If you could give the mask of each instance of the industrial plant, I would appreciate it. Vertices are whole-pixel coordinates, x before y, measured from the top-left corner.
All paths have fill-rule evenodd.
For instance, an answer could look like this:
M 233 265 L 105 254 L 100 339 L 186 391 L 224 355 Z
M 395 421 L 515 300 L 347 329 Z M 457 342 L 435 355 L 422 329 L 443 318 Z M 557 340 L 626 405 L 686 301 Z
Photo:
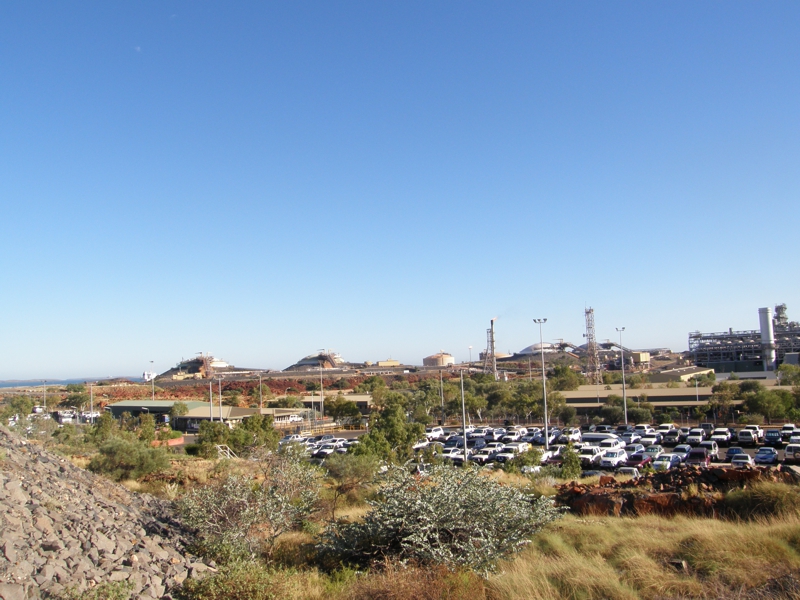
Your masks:
M 800 351 L 800 323 L 788 320 L 786 304 L 775 305 L 774 313 L 767 307 L 758 309 L 760 327 L 756 330 L 736 331 L 730 328 L 727 332 L 709 333 L 693 332 L 689 334 L 689 350 L 693 358 L 695 365 L 712 368 L 718 373 L 760 371 L 772 371 L 785 362 L 797 364 L 797 358 Z

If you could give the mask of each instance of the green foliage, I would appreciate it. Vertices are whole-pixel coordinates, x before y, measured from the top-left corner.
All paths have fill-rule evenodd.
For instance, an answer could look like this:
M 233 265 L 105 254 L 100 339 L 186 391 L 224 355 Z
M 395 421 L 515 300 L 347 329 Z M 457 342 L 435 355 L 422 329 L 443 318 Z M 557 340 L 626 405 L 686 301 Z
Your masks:
M 67 588 L 56 596 L 56 600 L 129 600 L 133 589 L 133 584 L 128 581 L 120 581 L 118 582 L 105 582 L 84 590 L 74 587 Z
M 566 366 L 555 366 L 552 371 L 548 374 L 547 381 L 549 388 L 555 391 L 570 391 L 577 390 L 579 386 L 585 383 L 585 378 L 579 373 Z
M 205 456 L 213 456 L 213 446 L 220 445 L 228 445 L 237 455 L 246 456 L 258 448 L 276 449 L 280 435 L 274 428 L 272 417 L 256 413 L 235 426 L 232 429 L 225 424 L 218 421 L 204 421 L 199 424 L 198 442 L 204 449 L 200 452 Z
M 603 371 L 603 383 L 607 385 L 620 384 L 622 383 L 622 371 Z
M 339 394 L 332 400 L 325 402 L 325 409 L 326 415 L 331 417 L 336 421 L 350 423 L 361 421 L 361 414 L 355 402 L 347 400 L 344 395 Z
M 189 410 L 187 405 L 183 402 L 175 402 L 170 410 L 170 416 L 171 420 L 184 415 L 188 414 Z
M 294 586 L 291 580 L 291 572 L 283 570 L 272 570 L 259 563 L 248 561 L 237 561 L 221 566 L 218 572 L 201 579 L 194 578 L 186 579 L 180 588 L 173 595 L 179 600 L 272 600 L 296 597 Z
M 424 436 L 424 425 L 417 423 L 409 423 L 402 404 L 391 402 L 384 407 L 377 415 L 373 415 L 369 433 L 360 438 L 360 443 L 354 448 L 353 452 L 360 455 L 371 454 L 390 462 L 404 462 L 414 457 L 413 445 Z
M 542 451 L 535 447 L 532 448 L 515 456 L 514 458 L 506 462 L 503 466 L 504 470 L 510 473 L 521 473 L 525 472 L 526 468 L 536 467 L 541 465 Z
M 564 404 L 559 410 L 557 415 L 560 421 L 565 425 L 570 425 L 575 422 L 577 415 L 576 409 L 572 406 Z
M 561 477 L 565 479 L 576 480 L 581 476 L 582 471 L 580 459 L 571 442 L 564 451 L 561 469 Z
M 228 473 L 224 478 L 207 485 L 194 488 L 184 495 L 176 506 L 185 524 L 197 531 L 199 551 L 225 562 L 251 556 L 261 552 L 268 558 L 272 556 L 277 537 L 299 526 L 304 518 L 311 513 L 317 500 L 318 472 L 304 461 L 301 455 L 290 452 L 272 452 L 262 449 L 254 457 L 263 477 L 260 483 L 247 476 Z
M 603 422 L 613 425 L 624 421 L 624 411 L 622 407 L 616 406 L 609 406 L 607 405 L 602 407 L 600 411 Z
M 119 432 L 119 426 L 109 411 L 103 411 L 98 419 L 96 419 L 89 436 L 95 444 L 100 444 L 114 436 Z
M 145 443 L 149 443 L 155 440 L 156 430 L 155 423 L 155 419 L 153 415 L 148 413 L 140 414 L 139 420 L 138 439 Z
M 137 442 L 130 441 L 120 438 L 110 438 L 99 448 L 99 452 L 91 461 L 88 467 L 91 471 L 105 475 L 114 480 L 137 479 L 147 474 L 166 470 L 169 466 L 169 462 L 166 452 L 160 448 L 153 448 Z
M 649 376 L 645 374 L 635 374 L 630 376 L 627 380 L 627 384 L 630 389 L 636 389 L 644 387 L 645 385 L 649 383 Z
M 401 468 L 390 469 L 376 501 L 369 501 L 371 510 L 361 522 L 349 524 L 334 523 L 327 531 L 318 546 L 320 556 L 324 564 L 334 568 L 340 565 L 367 566 L 393 558 L 410 561 L 425 565 L 438 564 L 453 568 L 464 567 L 486 572 L 492 569 L 495 561 L 524 547 L 531 536 L 560 515 L 549 498 L 533 499 L 512 486 L 504 486 L 479 474 L 473 466 L 457 470 L 447 466 L 434 466 L 426 477 L 420 478 Z
M 335 453 L 326 459 L 324 465 L 327 470 L 328 475 L 333 481 L 332 489 L 334 496 L 331 512 L 331 519 L 335 521 L 335 512 L 338 501 L 341 497 L 363 488 L 373 481 L 379 465 L 379 461 L 375 455 L 364 455 Z
M 636 407 L 629 407 L 628 412 L 629 421 L 635 423 L 652 423 L 652 413 L 649 409 Z
M 800 385 L 800 366 L 787 364 L 785 363 L 778 367 L 778 374 L 781 385 L 790 386 L 796 386 Z
M 8 419 L 16 415 L 20 415 L 20 418 L 25 418 L 30 415 L 36 403 L 35 399 L 29 396 L 21 395 L 16 395 L 4 398 L 6 404 L 0 410 L 0 420 L 4 426 Z

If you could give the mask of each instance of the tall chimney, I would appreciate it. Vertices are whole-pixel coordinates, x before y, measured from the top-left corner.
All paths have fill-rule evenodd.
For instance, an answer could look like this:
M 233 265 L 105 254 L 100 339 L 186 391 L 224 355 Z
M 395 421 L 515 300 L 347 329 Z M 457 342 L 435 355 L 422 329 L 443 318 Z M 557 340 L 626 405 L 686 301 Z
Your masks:
M 759 314 L 762 354 L 765 371 L 771 371 L 775 370 L 776 354 L 776 348 L 772 316 L 772 310 L 767 307 L 758 309 Z

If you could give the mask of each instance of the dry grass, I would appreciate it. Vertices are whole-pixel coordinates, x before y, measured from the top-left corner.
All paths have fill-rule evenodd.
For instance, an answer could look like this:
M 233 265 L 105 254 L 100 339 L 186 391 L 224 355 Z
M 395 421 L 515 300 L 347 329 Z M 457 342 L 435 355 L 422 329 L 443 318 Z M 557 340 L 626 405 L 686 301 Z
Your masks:
M 609 599 L 628 600 L 639 599 L 736 597 L 744 591 L 768 585 L 771 579 L 800 570 L 800 518 L 792 517 L 770 521 L 743 523 L 703 519 L 677 518 L 669 520 L 657 517 L 580 519 L 568 517 L 538 536 L 532 545 L 516 558 L 502 563 L 498 573 L 487 582 L 491 597 L 501 599 Z M 685 561 L 688 567 L 686 573 L 674 567 L 672 561 Z
M 483 581 L 477 575 L 466 572 L 452 572 L 445 569 L 423 569 L 393 565 L 388 566 L 379 572 L 359 577 L 340 594 L 343 600 L 480 600 L 486 597 Z

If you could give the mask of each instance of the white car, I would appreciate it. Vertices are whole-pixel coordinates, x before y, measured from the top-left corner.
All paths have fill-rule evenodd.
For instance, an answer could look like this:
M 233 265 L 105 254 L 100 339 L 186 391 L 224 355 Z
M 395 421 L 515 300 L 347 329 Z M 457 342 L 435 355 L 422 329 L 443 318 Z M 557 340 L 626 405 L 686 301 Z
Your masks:
M 715 442 L 721 446 L 728 445 L 731 439 L 731 435 L 730 431 L 726 428 L 718 428 L 713 431 L 710 439 Z
M 628 431 L 622 434 L 621 434 L 620 438 L 626 442 L 626 445 L 636 443 L 641 441 L 642 437 L 638 432 L 634 431 Z
M 627 454 L 625 450 L 617 449 L 613 450 L 609 450 L 604 453 L 600 461 L 600 468 L 608 468 L 615 469 L 627 461 Z
M 426 428 L 425 435 L 429 439 L 437 438 L 444 435 L 444 428 L 436 426 L 438 427 L 432 427 Z
M 694 428 L 690 430 L 688 437 L 687 435 L 686 443 L 692 446 L 696 446 L 706 439 L 706 433 L 703 429 L 699 428 Z
M 414 450 L 418 450 L 423 449 L 429 446 L 430 446 L 430 440 L 426 438 L 426 439 L 421 440 L 414 444 L 412 447 Z
M 601 441 L 599 445 L 598 445 L 600 449 L 604 451 L 609 450 L 623 450 L 626 444 L 622 439 L 617 438 L 615 439 L 609 439 Z
M 731 461 L 731 466 L 734 468 L 740 468 L 751 467 L 755 465 L 754 461 L 752 457 L 745 453 L 741 453 L 734 456 Z

